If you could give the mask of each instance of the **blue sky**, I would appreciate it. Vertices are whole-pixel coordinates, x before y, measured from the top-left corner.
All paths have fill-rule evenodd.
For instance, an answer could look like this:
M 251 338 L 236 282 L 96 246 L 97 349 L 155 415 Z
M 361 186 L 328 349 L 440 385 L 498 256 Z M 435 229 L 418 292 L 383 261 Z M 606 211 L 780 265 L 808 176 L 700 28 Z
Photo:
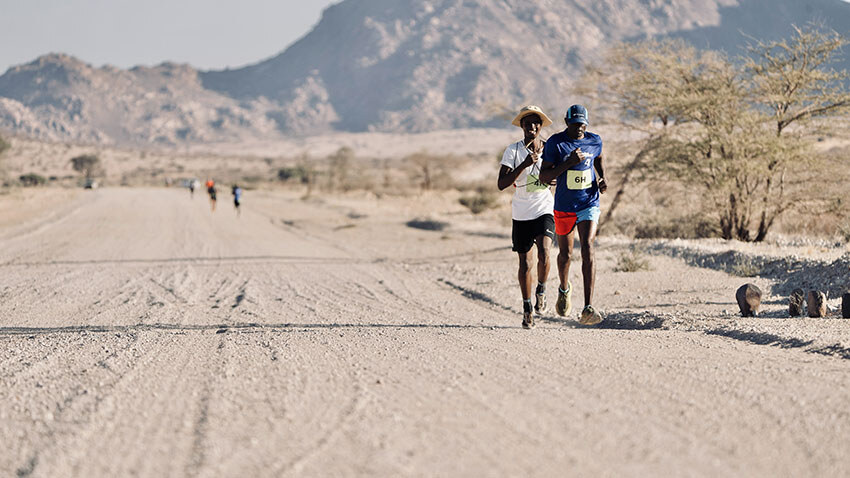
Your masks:
M 167 61 L 187 63 L 202 69 L 220 69 L 253 63 L 276 54 L 311 30 L 318 21 L 323 8 L 340 0 L 218 0 L 0 0 L 0 75 L 10 66 L 31 61 L 41 55 L 52 52 L 68 53 L 96 66 L 110 64 L 124 68 L 136 65 L 152 65 Z

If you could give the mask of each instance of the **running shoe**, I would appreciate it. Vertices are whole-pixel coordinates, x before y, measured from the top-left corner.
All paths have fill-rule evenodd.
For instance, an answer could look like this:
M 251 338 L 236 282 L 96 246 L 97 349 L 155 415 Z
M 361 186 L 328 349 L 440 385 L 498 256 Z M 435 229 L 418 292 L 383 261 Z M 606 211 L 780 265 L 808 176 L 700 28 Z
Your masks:
M 538 287 L 535 294 L 536 298 L 536 303 L 535 301 L 534 309 L 538 314 L 542 314 L 546 309 L 546 300 L 545 289 Z
M 571 283 L 568 281 L 567 285 L 568 287 L 566 291 L 562 291 L 559 285 L 558 292 L 558 297 L 556 303 L 556 311 L 558 315 L 562 316 L 566 316 L 570 313 L 572 308 L 571 301 Z
M 524 302 L 524 308 L 522 326 L 523 328 L 528 329 L 535 327 L 534 319 L 530 304 L 529 302 Z
M 534 318 L 532 312 L 528 311 L 529 312 L 524 312 L 523 316 L 522 327 L 526 329 L 530 329 L 534 327 L 535 325 Z
M 600 323 L 603 319 L 600 313 L 591 305 L 586 305 L 581 313 L 579 321 L 581 325 L 596 325 Z

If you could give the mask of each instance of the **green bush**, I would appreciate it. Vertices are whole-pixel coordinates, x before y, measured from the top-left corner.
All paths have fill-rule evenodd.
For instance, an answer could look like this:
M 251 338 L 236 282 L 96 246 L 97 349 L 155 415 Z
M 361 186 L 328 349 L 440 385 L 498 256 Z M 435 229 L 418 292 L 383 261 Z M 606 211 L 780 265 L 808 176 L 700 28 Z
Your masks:
M 632 248 L 630 251 L 621 253 L 618 258 L 617 264 L 613 271 L 617 272 L 629 272 L 646 271 L 650 270 L 649 262 L 642 253 Z
M 715 236 L 718 232 L 716 225 L 709 219 L 695 215 L 685 217 L 664 219 L 657 218 L 645 220 L 637 225 L 633 236 L 638 239 L 667 238 L 695 239 L 711 237 Z
M 91 154 L 85 154 L 72 158 L 70 161 L 74 170 L 83 174 L 86 179 L 90 178 L 102 172 L 101 169 L 101 160 L 97 155 Z M 156 174 L 152 174 L 154 177 Z
M 47 180 L 45 177 L 35 173 L 27 173 L 19 177 L 19 180 L 23 186 L 27 187 L 36 186 L 40 186 L 46 184 Z
M 497 197 L 494 193 L 482 190 L 471 196 L 464 196 L 459 199 L 459 203 L 470 209 L 473 214 L 478 214 L 488 209 L 496 207 Z
M 299 166 L 279 168 L 277 175 L 279 180 L 284 182 L 293 180 L 305 184 L 310 183 L 310 172 L 303 166 Z
M 749 257 L 741 256 L 731 268 L 731 273 L 736 276 L 741 277 L 755 277 L 760 275 L 761 271 L 761 267 Z

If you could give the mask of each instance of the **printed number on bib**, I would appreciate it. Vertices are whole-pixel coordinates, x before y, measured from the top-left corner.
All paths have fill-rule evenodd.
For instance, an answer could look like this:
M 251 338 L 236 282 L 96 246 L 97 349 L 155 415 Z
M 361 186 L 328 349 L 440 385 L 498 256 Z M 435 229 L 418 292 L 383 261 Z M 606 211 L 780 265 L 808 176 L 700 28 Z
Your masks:
M 528 174 L 527 178 L 526 191 L 529 192 L 534 192 L 548 189 L 548 185 L 545 184 L 540 181 L 538 175 Z
M 567 188 L 573 190 L 580 190 L 590 188 L 592 184 L 592 172 L 591 168 L 586 170 L 567 170 Z

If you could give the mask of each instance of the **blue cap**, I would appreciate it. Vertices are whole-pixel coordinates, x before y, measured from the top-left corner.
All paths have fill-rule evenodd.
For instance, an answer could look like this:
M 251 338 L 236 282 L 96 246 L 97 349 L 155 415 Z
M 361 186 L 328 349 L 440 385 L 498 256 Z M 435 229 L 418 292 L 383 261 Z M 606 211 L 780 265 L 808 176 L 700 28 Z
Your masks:
M 567 124 L 578 123 L 588 124 L 588 118 L 587 109 L 583 106 L 579 104 L 570 106 L 566 113 L 565 117 Z

